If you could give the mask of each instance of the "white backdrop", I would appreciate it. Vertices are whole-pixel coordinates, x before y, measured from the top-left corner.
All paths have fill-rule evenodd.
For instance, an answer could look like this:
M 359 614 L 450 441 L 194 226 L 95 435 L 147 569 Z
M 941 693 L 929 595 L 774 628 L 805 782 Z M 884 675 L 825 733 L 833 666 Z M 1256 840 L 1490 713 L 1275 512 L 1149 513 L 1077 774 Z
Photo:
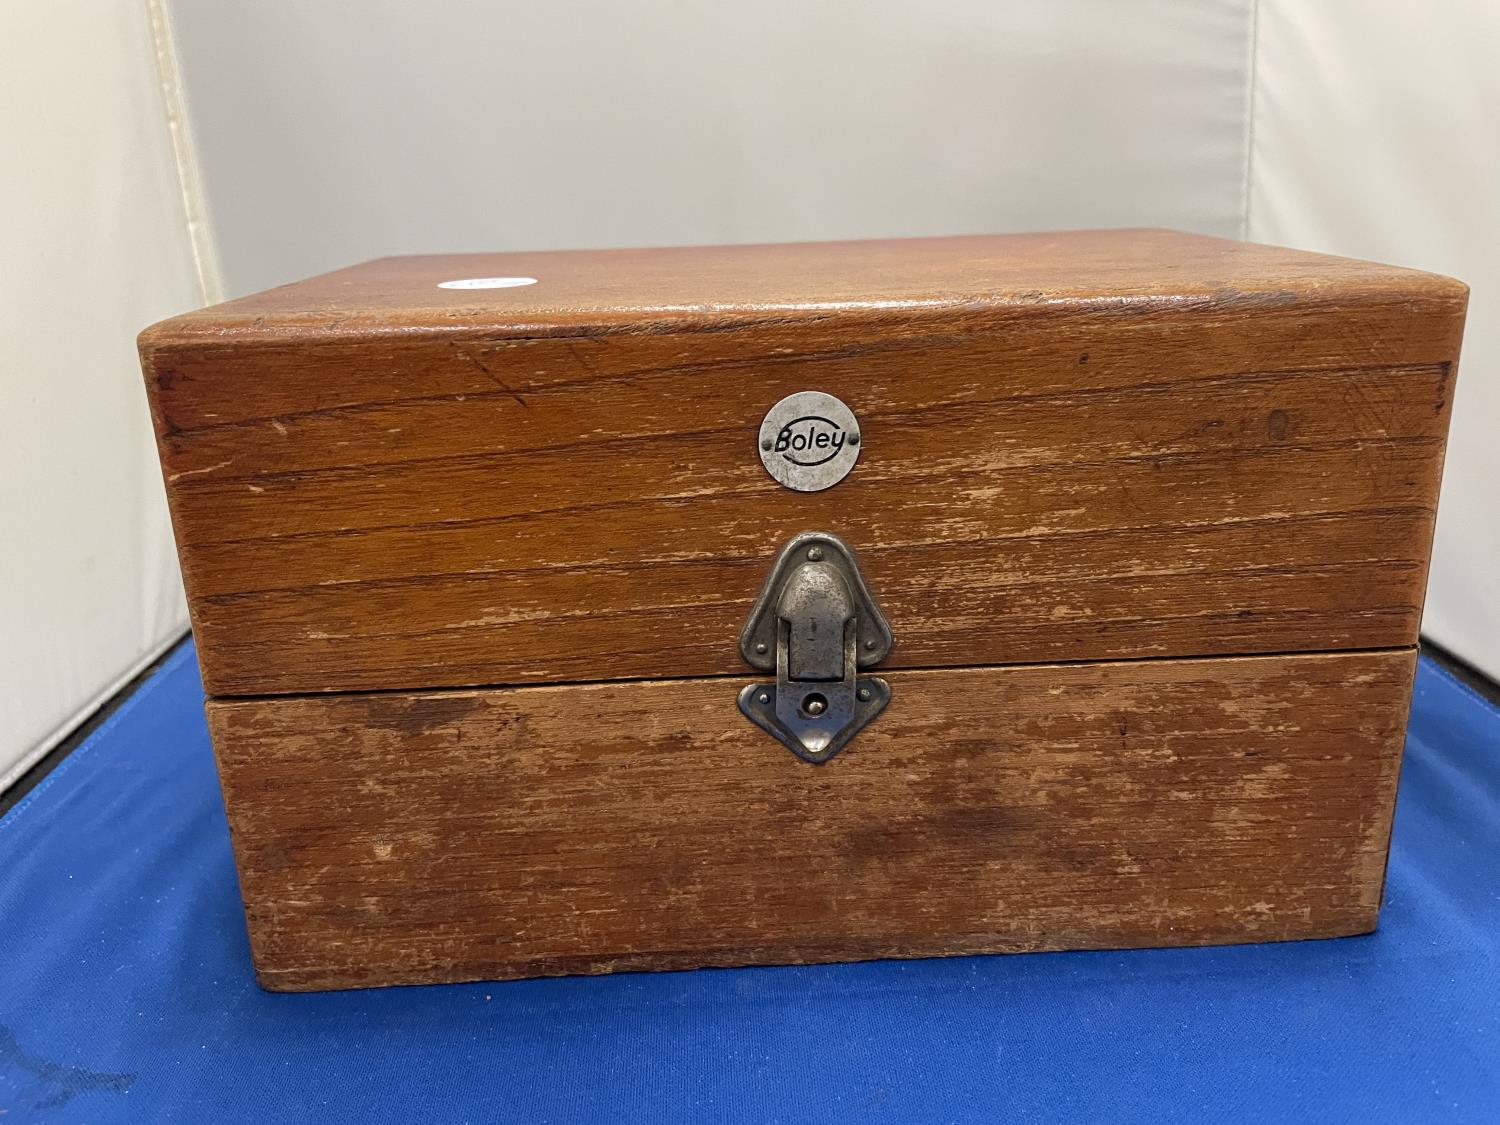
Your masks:
M 150 15 L 138 0 L 49 0 L 44 4 L 0 4 L 0 441 L 0 791 L 136 669 L 184 631 L 186 617 L 133 342 L 143 324 L 203 301 L 155 56 Z
M 367 0 L 355 6 L 321 0 L 196 0 L 175 4 L 184 72 L 229 289 L 242 293 L 386 253 L 761 241 L 1121 225 L 1173 225 L 1226 235 L 1240 232 L 1244 207 L 1251 4 L 1246 0 L 768 0 L 755 4 L 643 0 L 555 0 L 549 4 L 477 0 Z
M 129 336 L 151 319 L 194 305 L 215 286 L 211 249 L 195 227 L 194 172 L 200 168 L 227 290 L 239 294 L 378 255 L 403 252 L 774 240 L 1149 224 L 1236 235 L 1440 269 L 1475 285 L 1428 617 L 1429 632 L 1464 656 L 1500 674 L 1500 599 L 1490 576 L 1500 549 L 1494 441 L 1500 398 L 1486 373 L 1500 347 L 1498 180 L 1497 6 L 1482 0 L 1411 6 L 1388 0 L 934 0 L 771 0 L 755 6 L 636 0 L 520 4 L 511 0 L 194 0 L 172 6 L 197 158 L 173 113 L 171 57 L 158 86 L 149 15 L 166 0 L 60 0 L 7 10 L 0 64 L 7 102 L 33 111 L 4 119 L 6 151 L 24 153 L 33 178 L 6 192 L 0 277 L 3 509 L 0 776 L 32 757 L 183 621 Z
M 1258 23 L 1249 232 L 1254 239 L 1424 268 L 1458 277 L 1471 285 L 1469 317 L 1458 379 L 1423 633 L 1500 679 L 1500 400 L 1500 216 L 1500 4 L 1493 0 L 1445 0 L 1417 5 L 1383 0 L 1262 0 Z

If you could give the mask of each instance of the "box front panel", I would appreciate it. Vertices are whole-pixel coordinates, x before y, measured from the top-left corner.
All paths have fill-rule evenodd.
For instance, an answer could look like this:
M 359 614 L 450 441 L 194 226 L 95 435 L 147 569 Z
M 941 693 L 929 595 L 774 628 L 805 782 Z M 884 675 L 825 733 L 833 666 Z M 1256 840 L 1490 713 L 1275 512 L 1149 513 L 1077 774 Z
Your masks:
M 897 631 L 889 667 L 921 667 L 1407 646 L 1416 639 L 1462 308 L 1450 290 L 1339 298 L 1071 301 L 926 315 L 920 309 L 693 332 L 515 340 L 466 335 L 163 346 L 152 353 L 154 409 L 206 680 L 213 694 L 238 695 L 717 675 L 740 667 L 733 641 L 776 549 L 797 531 L 826 529 L 849 540 Z M 794 493 L 773 481 L 761 466 L 756 435 L 765 412 L 784 395 L 809 388 L 836 394 L 853 409 L 864 442 L 854 472 L 828 492 Z
M 1337 936 L 1375 926 L 1415 653 L 1401 652 L 892 672 L 890 708 L 829 764 L 810 767 L 742 719 L 735 707 L 736 679 L 210 702 L 209 708 L 258 969 L 267 987 L 301 989 L 619 970 L 1044 949 L 1149 946 Z

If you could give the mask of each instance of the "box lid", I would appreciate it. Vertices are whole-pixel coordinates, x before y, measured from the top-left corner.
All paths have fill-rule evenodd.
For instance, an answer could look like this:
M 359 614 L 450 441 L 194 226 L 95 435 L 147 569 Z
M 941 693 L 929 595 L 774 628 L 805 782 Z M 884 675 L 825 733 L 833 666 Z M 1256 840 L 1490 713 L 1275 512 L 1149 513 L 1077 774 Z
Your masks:
M 229 695 L 742 674 L 737 634 L 780 545 L 802 530 L 833 531 L 851 544 L 896 636 L 887 667 L 917 667 L 1391 647 L 1415 642 L 1466 289 L 1432 274 L 1165 231 L 1113 231 L 853 243 L 389 258 L 170 320 L 142 334 L 142 354 L 206 683 Z M 862 445 L 851 473 L 825 492 L 793 492 L 766 473 L 757 441 L 768 409 L 801 390 L 833 394 L 853 411 Z M 534 279 L 523 285 L 443 287 L 477 279 Z

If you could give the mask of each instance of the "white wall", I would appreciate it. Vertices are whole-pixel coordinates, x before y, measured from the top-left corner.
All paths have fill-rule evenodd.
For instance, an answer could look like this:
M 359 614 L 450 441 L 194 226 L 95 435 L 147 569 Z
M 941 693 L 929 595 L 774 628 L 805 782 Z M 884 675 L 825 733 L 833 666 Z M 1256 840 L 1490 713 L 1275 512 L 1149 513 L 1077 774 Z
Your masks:
M 1500 211 L 1500 4 L 1492 0 L 1449 0 L 1421 5 L 1387 0 L 1262 0 L 1258 23 L 1249 232 L 1253 239 L 1414 266 L 1456 276 L 1472 286 L 1469 317 L 1458 383 L 1423 633 L 1500 678 L 1500 404 Z
M 176 4 L 181 53 L 229 290 L 239 294 L 386 253 L 757 241 L 1161 223 L 1237 235 L 1243 209 L 1251 0 L 939 0 L 768 0 L 755 4 L 622 0 L 426 0 L 367 0 L 355 6 L 318 0 L 193 0 Z
M 134 347 L 134 335 L 147 322 L 203 302 L 162 92 L 157 79 L 151 20 L 141 0 L 51 0 L 0 5 L 0 148 L 6 166 L 0 180 L 0 791 L 103 698 L 185 629 L 186 618 Z

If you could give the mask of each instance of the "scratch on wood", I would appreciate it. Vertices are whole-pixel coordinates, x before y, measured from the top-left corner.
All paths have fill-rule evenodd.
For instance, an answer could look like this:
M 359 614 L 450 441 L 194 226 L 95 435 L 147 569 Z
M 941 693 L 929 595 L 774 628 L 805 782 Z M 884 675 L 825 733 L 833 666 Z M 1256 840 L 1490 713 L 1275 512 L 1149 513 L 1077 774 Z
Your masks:
M 202 468 L 175 472 L 169 475 L 168 480 L 174 483 L 183 478 L 213 473 L 234 463 L 232 458 Z
M 487 379 L 519 405 L 524 410 L 530 410 L 529 404 L 523 397 L 501 378 L 499 374 L 474 353 L 460 346 L 457 342 L 449 341 L 449 347 L 479 370 Z

